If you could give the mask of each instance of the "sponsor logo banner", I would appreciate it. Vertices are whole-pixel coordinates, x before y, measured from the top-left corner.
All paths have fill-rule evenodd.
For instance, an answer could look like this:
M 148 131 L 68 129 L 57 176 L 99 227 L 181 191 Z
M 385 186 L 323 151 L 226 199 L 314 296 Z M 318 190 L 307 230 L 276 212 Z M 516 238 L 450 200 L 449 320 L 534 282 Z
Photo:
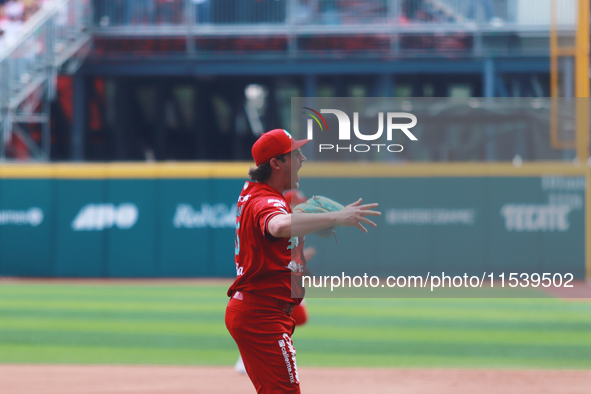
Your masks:
M 179 204 L 176 209 L 172 222 L 175 228 L 236 228 L 236 205 L 230 205 L 222 203 L 211 205 L 207 203 L 202 203 L 200 209 L 196 210 L 191 204 Z
M 583 193 L 586 187 L 586 182 L 584 177 L 545 176 L 541 178 L 541 187 L 543 191 L 547 193 L 548 203 L 544 204 L 529 204 L 509 203 L 502 206 L 499 212 L 505 221 L 505 229 L 510 232 L 565 232 L 570 229 L 569 214 L 574 211 L 583 209 Z
M 44 219 L 44 215 L 43 210 L 37 207 L 32 207 L 27 210 L 0 210 L 0 226 L 11 225 L 15 225 L 20 226 L 29 225 L 33 227 L 37 227 L 42 223 Z
M 132 203 L 123 203 L 118 206 L 110 203 L 103 204 L 88 204 L 83 206 L 70 225 L 74 231 L 99 231 L 115 227 L 124 230 L 131 229 L 136 223 L 139 216 L 139 211 L 137 206 Z
M 545 205 L 523 204 L 506 204 L 501 209 L 501 214 L 505 220 L 505 227 L 507 231 L 515 231 L 520 232 L 525 231 L 529 232 L 548 231 L 552 232 L 557 231 L 562 232 L 567 231 L 570 227 L 568 219 L 568 215 L 572 209 L 567 205 Z
M 386 223 L 390 225 L 474 225 L 476 222 L 476 209 L 445 209 L 441 208 L 429 209 L 415 208 L 417 209 L 389 209 L 386 213 Z

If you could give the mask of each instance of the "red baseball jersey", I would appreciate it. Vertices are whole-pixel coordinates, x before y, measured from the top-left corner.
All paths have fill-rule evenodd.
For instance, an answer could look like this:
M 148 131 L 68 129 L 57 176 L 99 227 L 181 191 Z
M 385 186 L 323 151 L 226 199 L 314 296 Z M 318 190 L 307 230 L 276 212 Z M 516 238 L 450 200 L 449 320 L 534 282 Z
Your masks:
M 300 280 L 293 280 L 293 292 L 301 298 L 292 298 L 292 274 L 297 277 L 303 275 L 305 268 L 305 261 L 303 257 L 303 237 L 281 238 L 276 238 L 270 235 L 267 228 L 269 220 L 277 215 L 291 213 L 291 209 L 282 195 L 271 187 L 263 183 L 247 181 L 238 200 L 237 207 L 235 249 L 235 262 L 237 273 L 237 278 L 227 292 L 230 297 L 237 291 L 248 292 L 284 301 L 299 304 L 304 294 Z

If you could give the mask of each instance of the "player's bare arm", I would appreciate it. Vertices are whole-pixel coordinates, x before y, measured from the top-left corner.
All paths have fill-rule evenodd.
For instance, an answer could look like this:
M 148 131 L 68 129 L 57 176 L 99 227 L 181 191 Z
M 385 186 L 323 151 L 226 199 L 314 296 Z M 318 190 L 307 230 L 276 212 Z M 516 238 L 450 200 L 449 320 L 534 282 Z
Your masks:
M 313 247 L 305 247 L 303 251 L 304 259 L 305 257 L 306 261 L 310 261 L 316 254 L 316 249 Z
M 380 216 L 381 212 L 373 210 L 378 207 L 378 203 L 367 204 L 361 205 L 362 198 L 353 203 L 348 205 L 343 210 L 327 213 L 308 213 L 296 212 L 291 214 L 279 215 L 273 217 L 269 222 L 267 226 L 268 231 L 273 237 L 280 238 L 289 238 L 295 236 L 303 236 L 336 225 L 341 226 L 356 227 L 367 234 L 367 229 L 362 225 L 365 224 L 374 227 L 378 226 L 365 216 Z

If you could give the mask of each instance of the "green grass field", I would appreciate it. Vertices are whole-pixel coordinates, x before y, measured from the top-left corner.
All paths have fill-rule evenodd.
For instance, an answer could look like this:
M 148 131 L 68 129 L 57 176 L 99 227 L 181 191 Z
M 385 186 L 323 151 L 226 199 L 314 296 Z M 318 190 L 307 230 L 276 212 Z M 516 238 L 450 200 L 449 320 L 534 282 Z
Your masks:
M 538 299 L 308 299 L 310 323 L 297 330 L 293 337 L 298 353 L 298 365 L 304 366 L 383 367 L 552 368 L 591 368 L 591 303 L 542 298 Z M 237 349 L 224 324 L 226 286 L 215 285 L 138 285 L 44 284 L 19 282 L 0 284 L 0 363 L 61 363 L 232 365 L 237 357 Z

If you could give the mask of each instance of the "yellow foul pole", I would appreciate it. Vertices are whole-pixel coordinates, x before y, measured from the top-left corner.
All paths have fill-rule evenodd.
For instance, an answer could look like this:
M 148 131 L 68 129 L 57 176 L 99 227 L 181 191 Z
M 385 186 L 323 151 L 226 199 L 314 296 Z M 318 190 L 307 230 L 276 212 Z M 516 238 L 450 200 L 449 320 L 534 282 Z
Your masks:
M 558 51 L 559 53 L 558 43 L 556 13 L 556 4 L 557 0 L 551 0 L 551 9 L 550 16 L 551 14 L 550 37 L 550 85 L 551 97 L 555 98 L 559 96 L 558 87 L 559 89 L 558 80 Z
M 589 158 L 589 116 L 590 70 L 589 50 L 590 32 L 590 0 L 578 0 L 578 18 L 576 38 L 575 75 L 576 117 L 576 146 L 577 156 L 584 166 Z M 587 168 L 587 183 L 585 211 L 586 219 L 585 231 L 586 279 L 587 281 L 591 280 L 591 193 L 590 189 L 591 175 Z
M 590 64 L 589 58 L 590 36 L 589 38 L 590 31 L 589 27 L 590 21 L 589 15 L 590 11 L 590 0 L 578 0 L 578 19 L 576 37 L 575 78 L 575 96 L 578 98 L 576 106 L 576 144 L 577 156 L 582 162 L 586 162 L 589 157 L 589 105 L 588 100 L 579 98 L 589 98 L 590 88 L 589 70 Z
M 576 57 L 576 47 L 572 46 L 563 46 L 559 45 L 557 26 L 557 16 L 558 0 L 550 0 L 551 9 L 550 38 L 550 85 L 551 99 L 550 122 L 550 142 L 553 149 L 576 149 L 576 140 L 563 140 L 559 138 L 558 125 L 558 97 L 560 97 L 559 84 L 559 68 L 558 61 L 561 56 Z

